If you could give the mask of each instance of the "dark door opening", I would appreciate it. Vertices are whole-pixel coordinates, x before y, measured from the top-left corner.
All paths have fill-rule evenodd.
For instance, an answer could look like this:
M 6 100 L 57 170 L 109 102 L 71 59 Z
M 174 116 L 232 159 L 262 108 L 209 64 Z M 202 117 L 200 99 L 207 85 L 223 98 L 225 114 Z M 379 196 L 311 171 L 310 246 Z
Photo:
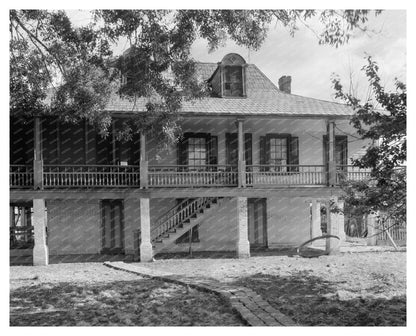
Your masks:
M 267 198 L 253 198 L 248 200 L 248 231 L 250 246 L 253 248 L 258 248 L 267 247 Z
M 124 227 L 123 208 L 123 204 L 122 200 L 102 200 L 102 254 L 120 254 L 124 253 Z

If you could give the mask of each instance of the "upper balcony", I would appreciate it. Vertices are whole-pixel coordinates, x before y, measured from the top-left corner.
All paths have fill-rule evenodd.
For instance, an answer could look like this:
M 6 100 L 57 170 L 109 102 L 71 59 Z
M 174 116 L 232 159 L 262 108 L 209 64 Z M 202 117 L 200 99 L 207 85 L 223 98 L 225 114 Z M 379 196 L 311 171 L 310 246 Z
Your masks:
M 147 172 L 142 171 L 142 177 L 140 166 L 82 165 L 43 165 L 42 179 L 38 185 L 43 189 L 90 188 L 156 188 L 231 187 L 243 187 L 270 188 L 294 186 L 329 186 L 329 177 L 324 165 L 281 165 L 277 166 L 263 165 L 250 165 L 245 167 L 245 171 L 239 173 L 238 166 L 224 165 L 209 165 L 196 168 L 182 165 L 174 166 L 148 166 Z M 10 165 L 10 188 L 17 189 L 33 189 L 35 185 L 34 170 L 32 165 Z M 367 179 L 370 173 L 368 169 L 362 169 L 352 166 L 338 166 L 336 174 L 336 184 L 345 179 L 357 181 Z M 239 175 L 243 177 L 239 186 Z
M 259 188 L 314 187 L 337 186 L 343 179 L 362 180 L 369 176 L 369 171 L 345 164 L 358 147 L 356 140 L 350 146 L 345 135 L 335 135 L 335 126 L 333 122 L 276 119 L 272 121 L 257 119 L 220 119 L 212 121 L 200 118 L 184 122 L 184 140 L 164 156 L 159 154 L 153 141 L 142 134 L 128 144 L 118 143 L 114 136 L 102 141 L 86 123 L 82 125 L 66 126 L 53 120 L 42 121 L 37 117 L 32 125 L 14 125 L 11 129 L 21 129 L 21 137 L 16 135 L 12 143 L 13 163 L 26 162 L 31 164 L 11 164 L 10 169 L 10 188 L 36 190 L 68 189 L 141 188 Z

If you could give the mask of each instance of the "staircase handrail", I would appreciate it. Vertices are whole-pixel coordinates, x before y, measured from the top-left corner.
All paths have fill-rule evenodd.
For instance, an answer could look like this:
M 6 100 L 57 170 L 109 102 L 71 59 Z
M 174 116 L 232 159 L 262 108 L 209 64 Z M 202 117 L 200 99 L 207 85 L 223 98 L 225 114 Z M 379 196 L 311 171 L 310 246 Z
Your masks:
M 175 228 L 186 220 L 190 218 L 201 210 L 201 209 L 206 207 L 206 205 L 211 204 L 217 197 L 205 197 L 201 198 L 197 198 L 192 200 L 188 199 L 187 200 L 189 203 L 185 206 L 181 208 L 179 207 L 187 202 L 181 202 L 178 206 L 174 207 L 176 209 L 180 208 L 177 212 L 173 213 L 169 216 L 163 217 L 167 220 L 160 221 L 151 231 L 151 240 L 152 242 L 156 240 L 165 234 L 170 230 Z M 164 228 L 160 229 L 162 226 L 166 226 Z

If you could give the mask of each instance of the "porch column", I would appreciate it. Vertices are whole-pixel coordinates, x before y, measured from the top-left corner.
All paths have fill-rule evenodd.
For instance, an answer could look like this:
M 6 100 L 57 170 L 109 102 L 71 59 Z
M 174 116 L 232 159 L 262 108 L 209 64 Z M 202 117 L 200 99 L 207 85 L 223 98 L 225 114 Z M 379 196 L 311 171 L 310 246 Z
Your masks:
M 238 127 L 238 187 L 245 187 L 246 185 L 246 179 L 245 175 L 246 167 L 246 163 L 244 159 L 244 133 L 243 124 L 244 120 L 242 119 L 237 119 Z
M 327 219 L 327 234 L 332 235 L 338 236 L 341 239 L 339 240 L 332 238 L 327 238 L 326 241 L 326 251 L 330 254 L 335 254 L 339 253 L 342 239 L 342 237 L 340 237 L 340 232 L 339 226 L 341 214 L 332 213 L 330 210 L 331 208 L 330 206 L 331 202 L 329 199 L 326 203 Z M 339 200 L 335 199 L 335 203 Z M 342 221 L 343 219 L 343 214 L 342 216 Z
M 140 198 L 140 223 L 141 233 L 140 256 L 140 262 L 151 262 L 153 259 L 153 253 L 151 241 L 150 228 L 150 213 L 149 198 Z
M 144 189 L 148 187 L 148 162 L 146 156 L 146 136 L 145 132 L 142 131 L 140 134 L 140 187 Z
M 41 142 L 41 122 L 40 117 L 35 117 L 34 122 L 34 168 L 33 166 L 34 172 L 34 189 L 43 189 L 43 162 Z
M 34 237 L 33 260 L 33 266 L 41 266 L 48 265 L 49 261 L 49 254 L 47 245 L 46 234 L 47 219 L 46 214 L 45 199 L 33 199 L 33 215 Z
M 311 230 L 311 239 L 322 235 L 321 226 L 321 214 L 320 209 L 321 205 L 319 200 L 314 199 L 313 201 L 312 199 L 312 209 Z
M 335 122 L 331 121 L 328 121 L 327 127 L 328 139 L 328 182 L 329 186 L 334 186 L 336 183 L 336 173 L 335 152 Z
M 238 258 L 246 258 L 250 257 L 250 244 L 248 238 L 248 216 L 247 197 L 237 197 L 237 210 L 238 230 L 237 253 Z

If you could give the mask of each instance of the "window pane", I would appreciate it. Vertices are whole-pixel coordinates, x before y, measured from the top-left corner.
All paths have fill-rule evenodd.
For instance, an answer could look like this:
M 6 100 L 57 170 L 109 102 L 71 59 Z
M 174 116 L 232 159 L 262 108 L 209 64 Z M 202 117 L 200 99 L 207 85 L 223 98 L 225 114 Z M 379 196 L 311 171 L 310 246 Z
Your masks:
M 228 66 L 224 68 L 225 75 L 224 78 L 224 94 L 227 96 L 242 96 L 243 92 L 242 73 L 242 67 L 240 66 Z
M 207 157 L 206 149 L 206 139 L 204 138 L 189 138 L 188 155 L 188 160 L 189 166 L 193 167 L 198 166 L 204 166 L 206 163 L 206 155 Z

